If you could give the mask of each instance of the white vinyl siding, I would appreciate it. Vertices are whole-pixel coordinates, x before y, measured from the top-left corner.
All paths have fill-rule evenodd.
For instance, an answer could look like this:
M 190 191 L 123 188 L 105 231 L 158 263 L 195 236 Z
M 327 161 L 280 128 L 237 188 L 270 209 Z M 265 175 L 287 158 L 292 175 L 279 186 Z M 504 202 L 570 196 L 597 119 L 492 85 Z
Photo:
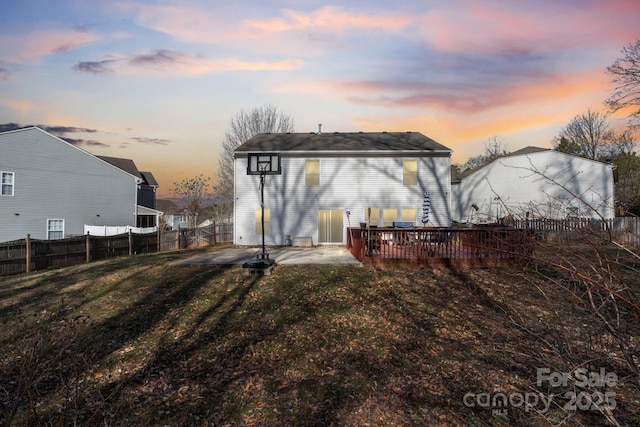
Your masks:
M 306 160 L 305 165 L 305 184 L 308 186 L 320 186 L 320 160 Z
M 569 214 L 587 218 L 614 218 L 614 197 L 612 165 L 590 160 L 551 150 L 539 152 L 502 157 L 468 175 L 464 176 L 460 183 L 452 186 L 452 219 L 459 222 L 470 222 L 474 223 L 491 222 L 508 215 L 518 218 L 532 217 L 537 218 L 565 219 Z
M 47 240 L 51 240 L 60 239 L 64 238 L 64 219 L 47 219 Z
M 1 178 L 1 195 L 8 196 L 14 196 L 15 176 L 15 172 L 5 172 L 0 172 Z
M 389 225 L 398 220 L 401 208 L 414 208 L 421 213 L 425 189 L 431 192 L 430 226 L 450 226 L 450 160 L 448 156 L 418 157 L 418 185 L 409 186 L 403 185 L 403 157 L 371 157 L 358 153 L 353 156 L 320 157 L 322 181 L 320 186 L 305 186 L 306 161 L 314 154 L 289 156 L 282 152 L 282 175 L 267 176 L 264 191 L 264 208 L 270 208 L 269 235 L 265 236 L 265 244 L 270 245 L 285 245 L 286 236 L 311 238 L 314 243 L 320 241 L 318 237 L 318 211 L 343 209 L 351 213 L 349 217 L 344 217 L 343 227 L 358 227 L 360 223 L 369 223 L 368 208 L 372 208 L 370 225 L 382 226 L 383 213 L 382 209 L 387 208 L 393 210 L 393 218 L 389 219 Z M 235 163 L 234 243 L 240 245 L 260 245 L 260 235 L 256 233 L 256 222 L 255 211 L 261 201 L 258 177 L 246 175 L 247 157 L 237 157 Z

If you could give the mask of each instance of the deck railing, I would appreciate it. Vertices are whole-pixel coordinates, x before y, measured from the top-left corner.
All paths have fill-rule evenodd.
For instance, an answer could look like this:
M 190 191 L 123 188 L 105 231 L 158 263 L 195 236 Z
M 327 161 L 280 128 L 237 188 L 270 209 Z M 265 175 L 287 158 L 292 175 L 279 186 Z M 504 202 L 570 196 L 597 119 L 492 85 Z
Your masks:
M 512 264 L 525 261 L 531 256 L 533 244 L 530 231 L 503 227 L 461 228 L 439 228 L 435 227 L 415 228 L 399 228 L 373 227 L 371 228 L 348 228 L 347 233 L 347 246 L 353 255 L 363 262 L 376 262 L 398 260 L 429 264 L 492 265 Z

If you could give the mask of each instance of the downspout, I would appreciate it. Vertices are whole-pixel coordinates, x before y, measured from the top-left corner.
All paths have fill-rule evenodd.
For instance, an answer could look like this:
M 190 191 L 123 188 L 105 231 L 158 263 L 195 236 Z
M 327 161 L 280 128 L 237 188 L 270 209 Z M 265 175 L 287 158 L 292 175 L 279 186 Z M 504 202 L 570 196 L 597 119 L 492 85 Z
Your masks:
M 138 203 L 137 203 L 139 186 L 142 182 L 142 179 L 136 177 L 135 180 L 134 204 L 134 212 L 133 216 L 134 218 L 132 226 L 137 228 L 137 209 Z
M 236 191 L 237 190 L 236 185 L 236 179 L 235 174 L 236 164 L 237 158 L 234 152 L 233 159 L 233 198 L 232 202 L 233 206 L 233 244 L 238 246 L 238 242 L 236 241 L 238 221 L 236 215 L 237 204 Z

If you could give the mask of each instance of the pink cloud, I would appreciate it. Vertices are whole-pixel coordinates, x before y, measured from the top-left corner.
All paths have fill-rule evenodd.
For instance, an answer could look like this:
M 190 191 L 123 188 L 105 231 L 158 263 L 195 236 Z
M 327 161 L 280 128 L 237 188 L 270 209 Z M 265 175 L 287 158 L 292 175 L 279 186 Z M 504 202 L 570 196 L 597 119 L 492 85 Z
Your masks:
M 178 6 L 156 5 L 149 5 L 137 2 L 121 2 L 116 5 L 121 12 L 134 15 L 138 24 L 170 35 L 182 41 L 211 44 L 225 42 L 255 45 L 256 40 L 261 40 L 261 48 L 265 51 L 281 50 L 283 44 L 287 46 L 298 43 L 305 43 L 314 37 L 309 31 L 332 37 L 342 32 L 368 30 L 374 31 L 398 32 L 407 27 L 413 21 L 412 17 L 394 13 L 367 14 L 343 9 L 338 7 L 328 6 L 308 12 L 291 9 L 283 9 L 275 16 L 264 18 L 240 18 L 245 11 L 231 11 L 224 8 L 217 9 L 215 14 L 208 8 L 190 3 Z
M 215 43 L 225 38 L 225 20 L 219 15 L 212 14 L 210 10 L 200 6 L 192 7 L 187 3 L 178 6 L 158 5 L 150 5 L 138 2 L 119 2 L 113 6 L 123 14 L 133 14 L 138 25 L 162 32 L 183 41 L 192 42 Z
M 37 31 L 25 35 L 0 37 L 0 50 L 7 61 L 14 62 L 22 62 L 30 59 L 53 54 L 67 52 L 96 41 L 98 37 L 94 32 L 71 30 L 64 30 Z
M 618 43 L 632 36 L 629 29 L 633 25 L 619 25 L 631 19 L 637 20 L 640 9 L 640 3 L 631 1 L 619 0 L 607 2 L 587 2 L 583 5 L 574 3 L 552 2 L 545 3 L 545 7 L 538 7 L 537 3 L 499 2 L 482 2 L 463 1 L 426 13 L 421 19 L 422 23 L 421 28 L 424 39 L 436 49 L 451 52 L 478 52 L 492 53 L 512 50 L 521 51 L 570 48 L 578 46 L 592 45 L 613 39 Z

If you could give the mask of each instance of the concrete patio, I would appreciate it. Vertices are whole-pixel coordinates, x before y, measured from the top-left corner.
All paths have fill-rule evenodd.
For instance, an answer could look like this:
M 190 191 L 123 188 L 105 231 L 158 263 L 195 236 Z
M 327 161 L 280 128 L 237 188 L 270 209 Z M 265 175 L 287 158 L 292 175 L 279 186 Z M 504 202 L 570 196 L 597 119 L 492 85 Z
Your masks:
M 340 246 L 326 245 L 328 246 L 304 247 L 281 247 L 265 248 L 270 258 L 280 265 L 295 265 L 328 264 L 362 266 L 361 262 L 354 257 L 344 246 Z M 229 248 L 216 251 L 175 262 L 174 265 L 201 265 L 205 264 L 218 265 L 241 265 L 248 261 L 256 259 L 256 255 L 261 253 L 262 249 L 258 247 L 250 247 L 248 248 Z

